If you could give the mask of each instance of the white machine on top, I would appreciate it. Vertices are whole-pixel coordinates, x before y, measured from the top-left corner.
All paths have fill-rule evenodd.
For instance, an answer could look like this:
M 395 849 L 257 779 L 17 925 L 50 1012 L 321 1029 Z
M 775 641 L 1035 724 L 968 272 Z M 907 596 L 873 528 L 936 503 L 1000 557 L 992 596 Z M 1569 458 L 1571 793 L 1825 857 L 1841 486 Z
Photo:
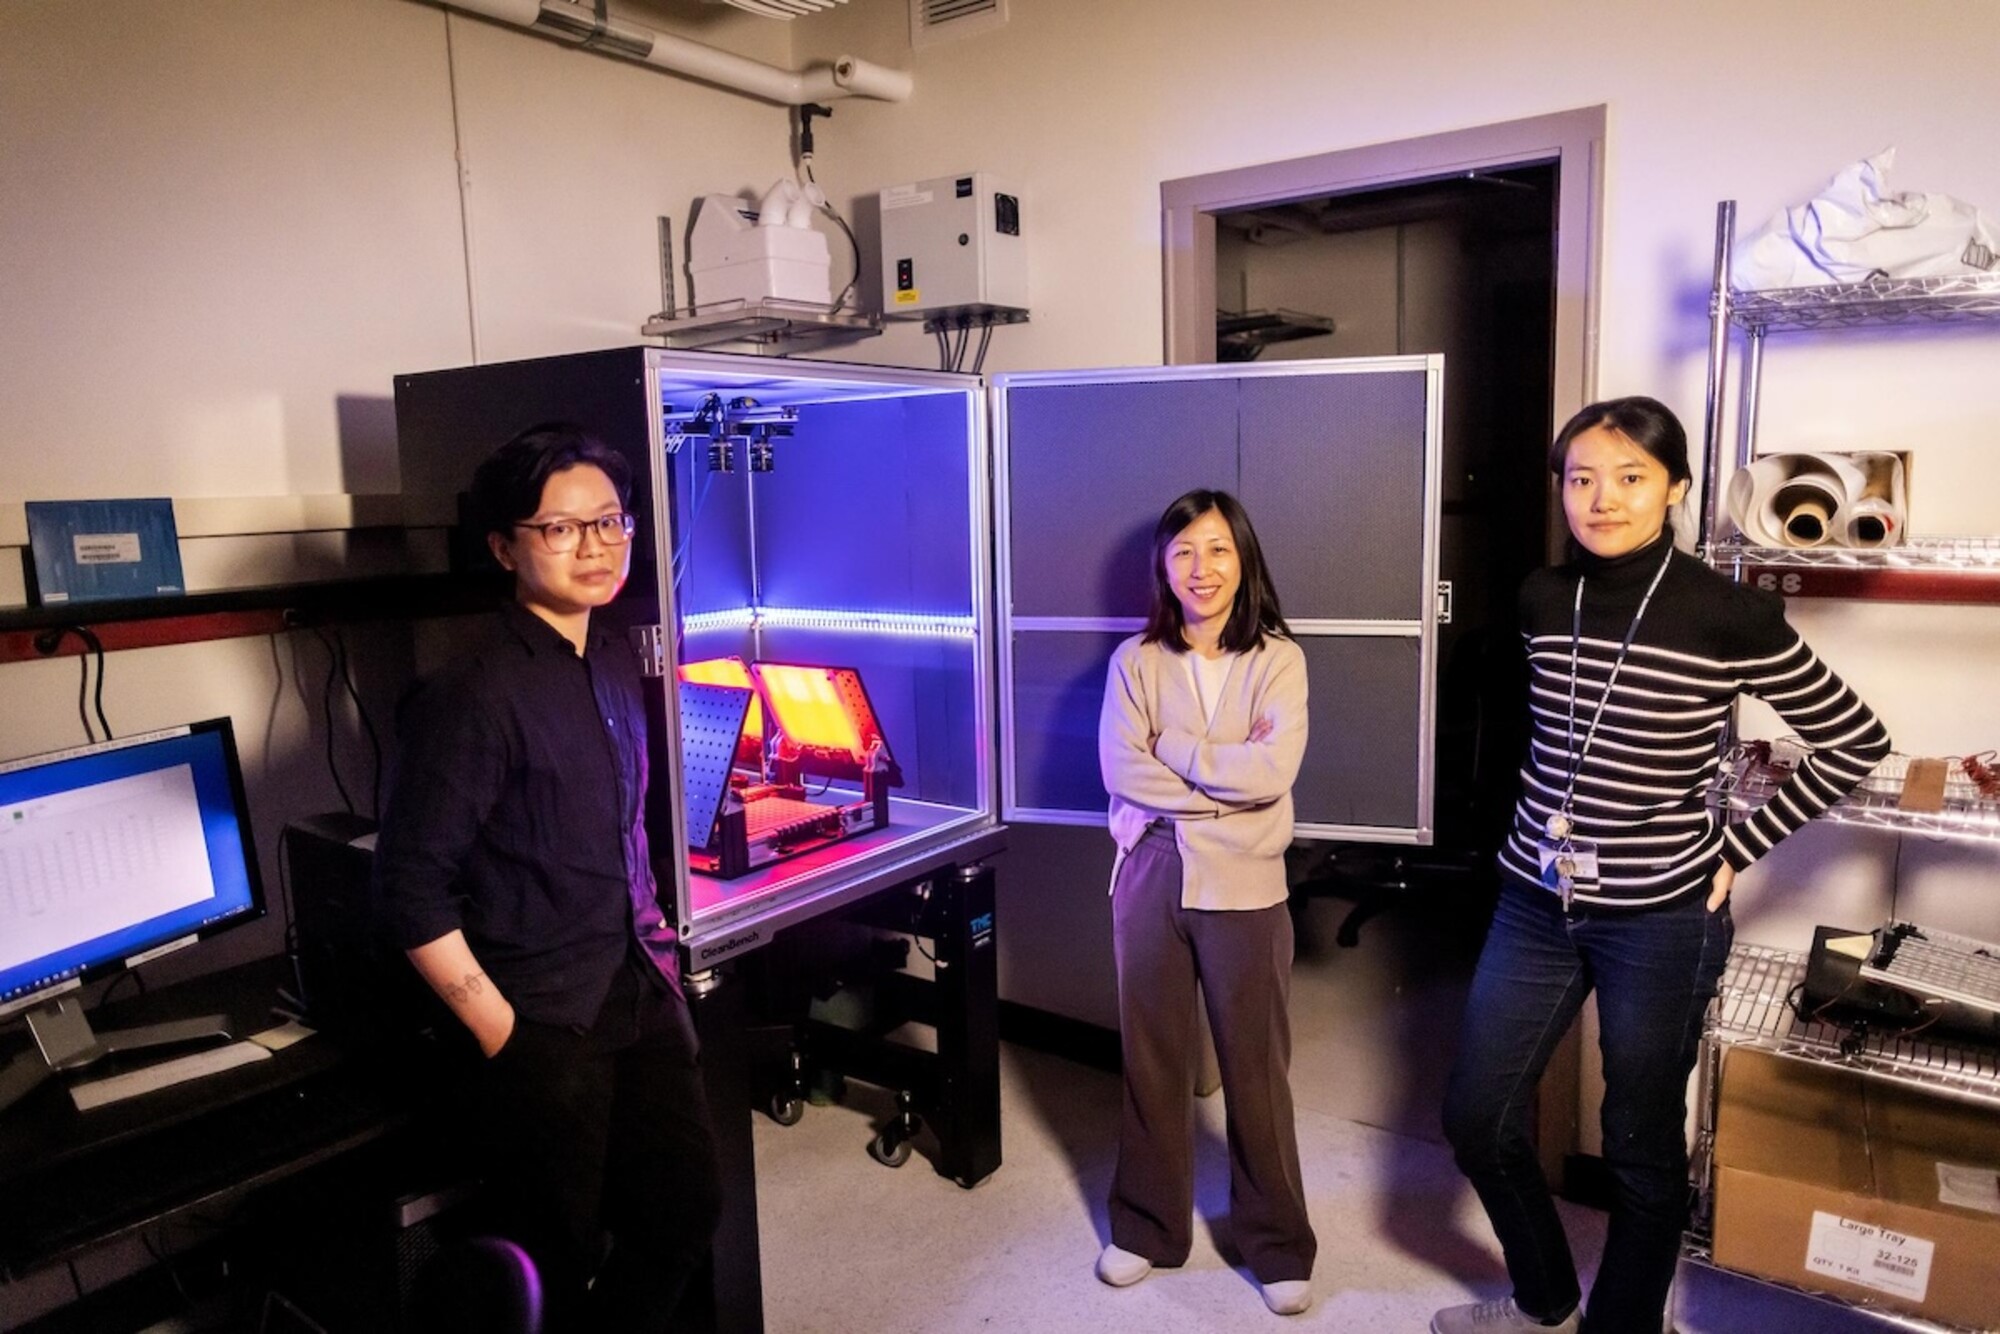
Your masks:
M 781 179 L 753 206 L 733 195 L 704 195 L 689 234 L 688 270 L 693 286 L 693 308 L 697 313 L 772 300 L 830 308 L 832 303 L 830 250 L 825 235 L 813 227 L 813 216 L 824 200 L 815 187 Z

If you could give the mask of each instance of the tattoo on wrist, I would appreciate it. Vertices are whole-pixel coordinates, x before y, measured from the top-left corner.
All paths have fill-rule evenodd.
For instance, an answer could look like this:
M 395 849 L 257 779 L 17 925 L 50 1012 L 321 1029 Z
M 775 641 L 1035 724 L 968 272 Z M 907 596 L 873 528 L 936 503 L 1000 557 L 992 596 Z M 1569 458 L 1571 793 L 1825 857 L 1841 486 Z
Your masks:
M 463 1004 L 471 997 L 482 993 L 484 974 L 479 972 L 468 973 L 459 983 L 448 983 L 442 989 L 442 993 L 447 1002 L 455 1007 Z

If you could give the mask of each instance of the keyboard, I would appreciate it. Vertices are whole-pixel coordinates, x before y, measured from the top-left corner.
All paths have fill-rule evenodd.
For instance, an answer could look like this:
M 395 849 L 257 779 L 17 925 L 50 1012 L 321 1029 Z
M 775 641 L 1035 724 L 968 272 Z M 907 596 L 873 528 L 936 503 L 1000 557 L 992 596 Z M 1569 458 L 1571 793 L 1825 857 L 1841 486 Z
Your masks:
M 20 1269 L 116 1230 L 296 1171 L 388 1132 L 398 1120 L 375 1087 L 324 1073 L 207 1110 L 200 1115 L 110 1143 L 97 1150 L 9 1181 L 0 1218 L 0 1268 Z
M 2000 945 L 1898 922 L 1878 932 L 1875 952 L 1859 967 L 1860 978 L 1889 985 L 1920 996 L 1948 1002 L 1990 1015 L 2000 1015 Z
M 246 1040 L 210 1048 L 116 1075 L 75 1083 L 70 1089 L 71 1098 L 79 1111 L 86 1112 L 196 1079 L 216 1074 L 256 1061 L 270 1059 L 272 1054 L 268 1048 Z

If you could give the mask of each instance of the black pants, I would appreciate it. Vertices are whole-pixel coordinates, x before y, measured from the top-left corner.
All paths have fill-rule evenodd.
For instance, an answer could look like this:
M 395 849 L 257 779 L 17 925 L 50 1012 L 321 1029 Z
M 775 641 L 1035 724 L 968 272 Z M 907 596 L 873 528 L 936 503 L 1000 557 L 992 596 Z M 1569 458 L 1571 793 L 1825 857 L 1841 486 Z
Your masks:
M 1660 909 L 1563 912 L 1554 893 L 1507 878 L 1475 975 L 1444 1112 L 1445 1131 L 1500 1240 L 1519 1307 L 1538 1318 L 1559 1318 L 1577 1307 L 1580 1290 L 1570 1251 L 1538 1161 L 1528 1124 L 1534 1092 L 1548 1061 L 1591 991 L 1597 994 L 1604 1073 L 1603 1158 L 1616 1183 L 1606 1244 L 1581 1328 L 1589 1334 L 1651 1334 L 1660 1330 L 1689 1206 L 1685 1089 L 1697 1055 L 1703 1012 L 1715 994 L 1734 935 L 1728 906 L 1710 914 L 1700 896 Z
M 692 1025 L 684 1000 L 639 970 L 647 965 L 627 961 L 590 1029 L 520 1022 L 501 1052 L 478 1065 L 469 1082 L 471 1121 L 497 1229 L 529 1250 L 542 1274 L 550 1334 L 574 1330 L 645 1334 L 666 1330 L 690 1278 L 706 1259 L 720 1212 L 721 1186 Z

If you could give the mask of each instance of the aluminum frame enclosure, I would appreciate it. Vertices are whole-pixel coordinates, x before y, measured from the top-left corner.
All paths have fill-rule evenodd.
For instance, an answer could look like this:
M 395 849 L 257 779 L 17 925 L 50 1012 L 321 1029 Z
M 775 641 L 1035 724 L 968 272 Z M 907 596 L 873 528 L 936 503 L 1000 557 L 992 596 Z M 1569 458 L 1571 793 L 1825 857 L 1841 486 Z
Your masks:
M 499 443 L 539 420 L 574 420 L 632 462 L 637 530 L 629 585 L 599 617 L 626 628 L 671 627 L 650 639 L 669 670 L 647 678 L 654 830 L 685 825 L 676 662 L 730 655 L 860 668 L 911 785 L 896 793 L 891 826 L 718 885 L 692 872 L 678 837 L 654 838 L 655 869 L 692 967 L 704 968 L 843 904 L 998 850 L 1007 819 L 1101 826 L 1105 800 L 1096 762 L 1095 727 L 1110 648 L 1143 624 L 1150 529 L 1169 499 L 1197 484 L 1237 491 L 1255 519 L 1312 678 L 1312 736 L 1297 795 L 1299 837 L 1414 844 L 1431 842 L 1442 357 L 1006 374 L 996 377 L 638 347 L 396 377 L 407 522 L 448 527 L 474 466 Z M 706 472 L 706 439 L 685 439 L 688 413 L 708 395 L 756 400 L 758 413 L 797 408 L 795 434 L 776 443 L 775 471 L 751 474 L 740 446 L 732 474 Z
M 396 377 L 396 395 L 406 506 L 432 523 L 450 523 L 474 467 L 497 445 L 535 422 L 571 420 L 626 457 L 635 481 L 630 507 L 637 519 L 630 578 L 620 596 L 596 616 L 660 645 L 666 671 L 645 677 L 652 763 L 648 819 L 656 877 L 692 968 L 702 969 L 767 940 L 775 931 L 933 870 L 990 854 L 999 844 L 992 747 L 991 593 L 988 441 L 982 383 L 972 376 L 637 347 Z M 726 881 L 692 872 L 678 832 L 685 826 L 677 662 L 725 655 L 859 667 L 909 781 L 892 795 L 892 825 Z M 773 441 L 774 470 L 750 471 L 747 439 L 734 443 L 731 472 L 709 470 L 706 436 L 688 435 L 687 414 L 708 399 L 756 401 L 730 420 L 797 410 L 794 437 Z M 461 569 L 476 561 L 475 544 L 460 539 Z

